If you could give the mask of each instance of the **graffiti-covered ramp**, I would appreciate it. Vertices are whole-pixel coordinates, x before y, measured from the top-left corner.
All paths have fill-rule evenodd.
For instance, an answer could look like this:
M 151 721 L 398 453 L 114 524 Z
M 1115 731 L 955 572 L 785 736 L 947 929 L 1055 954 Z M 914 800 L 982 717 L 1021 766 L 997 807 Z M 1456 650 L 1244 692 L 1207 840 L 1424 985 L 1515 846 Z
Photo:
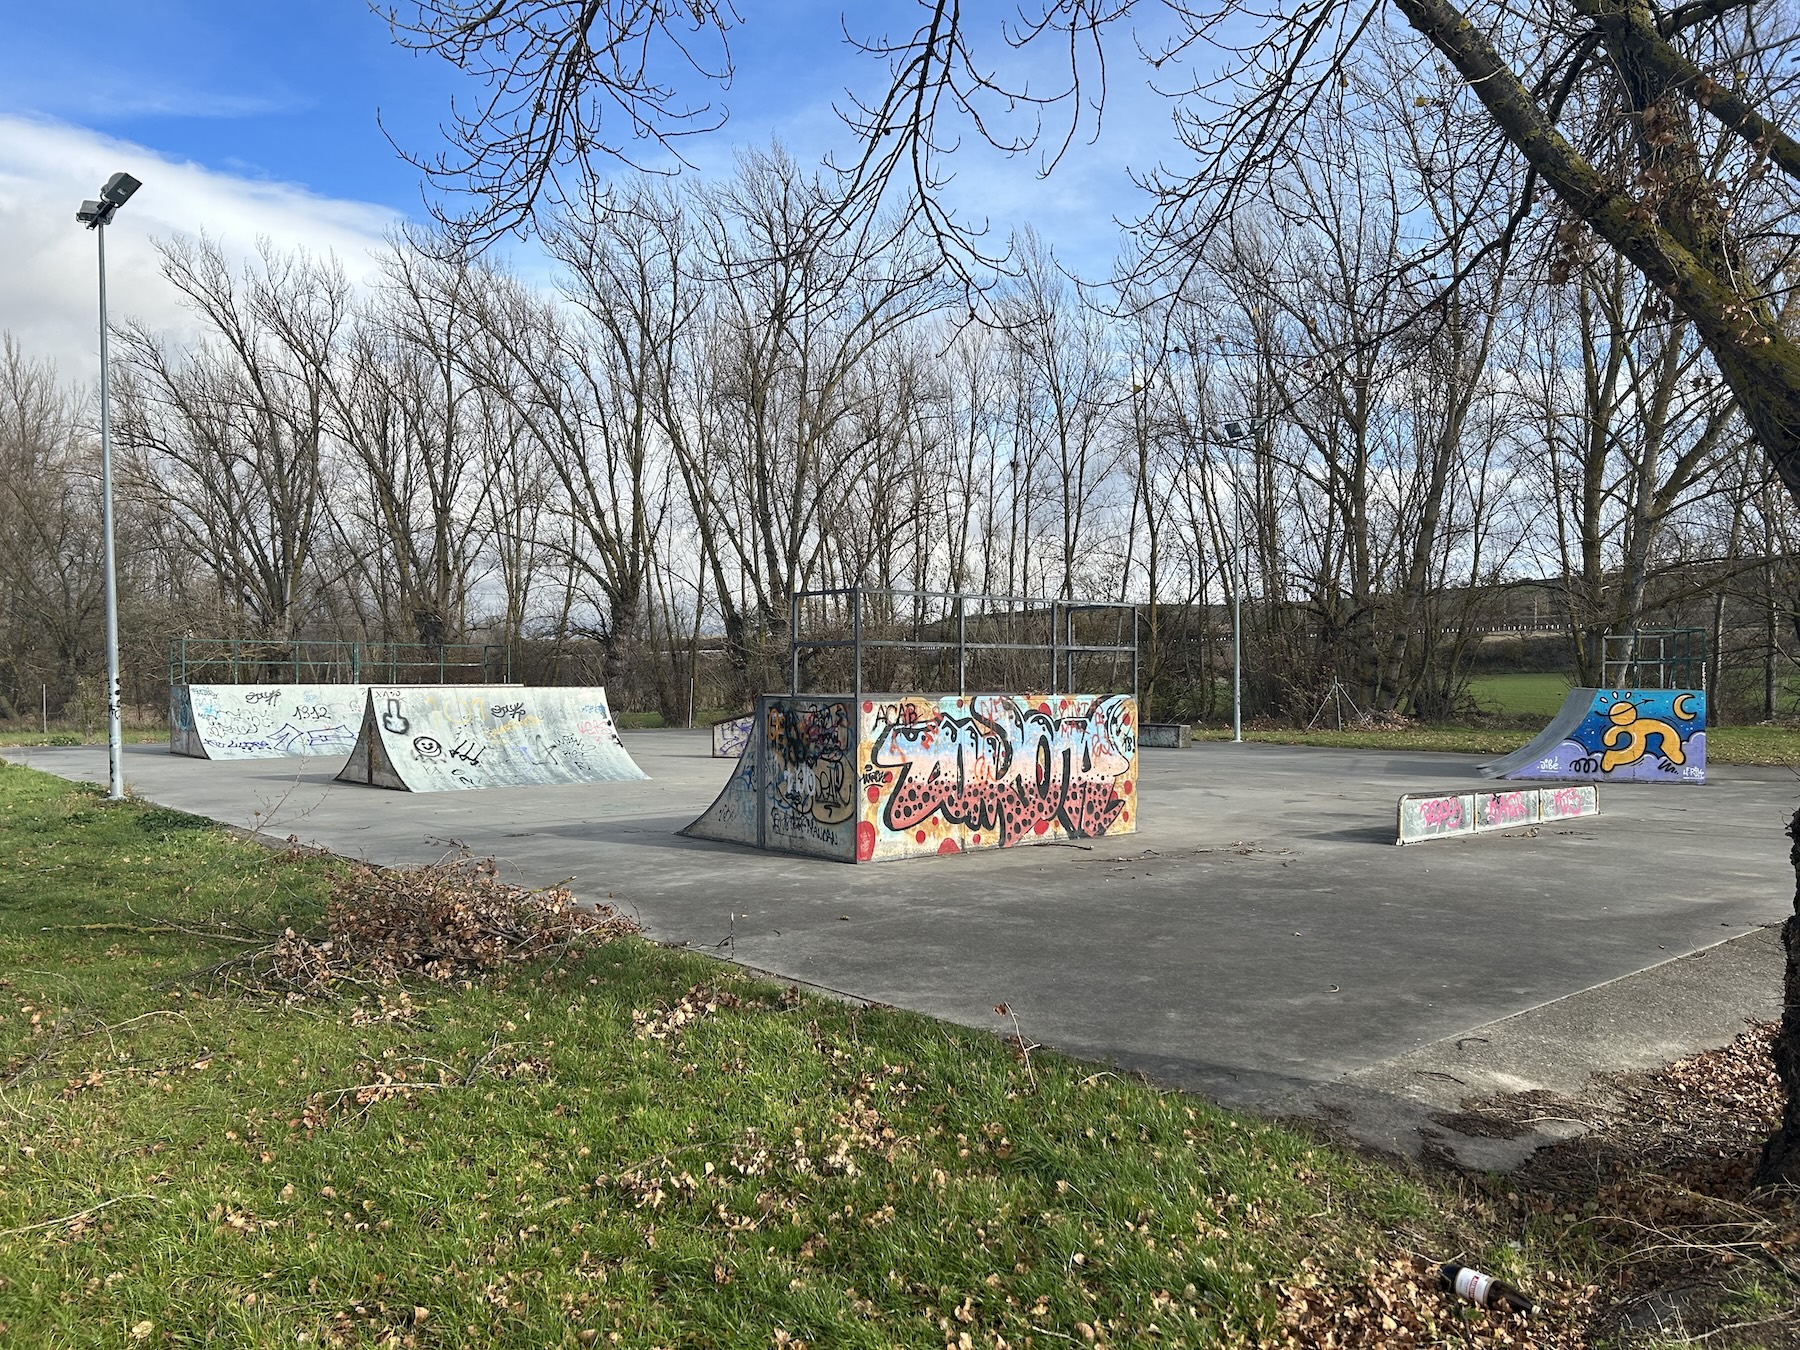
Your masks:
M 1519 750 L 1478 767 L 1486 777 L 1513 780 L 1551 779 L 1606 782 L 1655 782 L 1701 784 L 1705 781 L 1706 695 L 1700 690 L 1642 690 L 1574 688 L 1546 729 Z
M 355 745 L 338 780 L 414 792 L 644 780 L 648 777 L 631 758 L 618 735 L 603 688 L 457 687 L 370 687 Z
M 860 696 L 767 695 L 759 701 L 749 739 L 730 778 L 711 807 L 681 833 L 693 837 L 850 862 L 868 862 L 1132 833 L 1137 829 L 1137 709 L 1130 696 L 1031 694 L 867 694 Z
M 367 685 L 321 685 L 175 684 L 170 689 L 170 753 L 215 760 L 344 755 L 352 750 L 363 713 Z

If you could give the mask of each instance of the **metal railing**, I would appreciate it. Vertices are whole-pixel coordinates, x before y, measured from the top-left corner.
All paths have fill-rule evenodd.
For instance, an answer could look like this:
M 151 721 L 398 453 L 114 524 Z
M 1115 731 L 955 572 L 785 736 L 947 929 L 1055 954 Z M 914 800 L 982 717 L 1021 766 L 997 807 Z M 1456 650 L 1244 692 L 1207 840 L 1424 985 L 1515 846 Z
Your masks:
M 198 638 L 183 636 L 169 639 L 169 678 L 171 685 L 199 683 L 436 684 L 511 684 L 512 655 L 505 645 L 465 643 L 442 644 L 367 642 L 313 639 Z
M 1642 629 L 1604 636 L 1603 681 L 1610 688 L 1705 689 L 1707 668 L 1706 631 L 1700 628 Z
M 1078 658 L 1111 657 L 1114 670 L 1128 656 L 1133 698 L 1139 693 L 1139 608 L 1136 604 L 993 594 L 854 587 L 797 591 L 790 599 L 789 654 L 789 693 L 801 693 L 803 652 L 848 651 L 851 655 L 849 693 L 861 697 L 868 654 L 884 651 L 955 653 L 955 693 L 968 693 L 971 654 L 1026 653 L 1043 662 L 1047 693 L 1098 693 L 1100 689 L 1074 689 Z M 1077 641 L 1081 618 L 1113 614 L 1119 630 L 1129 626 L 1129 642 Z M 827 626 L 833 636 L 805 636 L 802 611 L 809 606 L 838 608 L 838 622 Z M 984 633 L 997 628 L 1004 634 L 1030 629 L 1036 624 L 1046 636 L 1021 640 L 990 640 Z M 910 620 L 893 618 L 895 601 L 912 601 L 915 614 Z M 940 612 L 928 620 L 923 613 L 936 602 Z M 909 631 L 910 636 L 892 636 L 895 630 Z

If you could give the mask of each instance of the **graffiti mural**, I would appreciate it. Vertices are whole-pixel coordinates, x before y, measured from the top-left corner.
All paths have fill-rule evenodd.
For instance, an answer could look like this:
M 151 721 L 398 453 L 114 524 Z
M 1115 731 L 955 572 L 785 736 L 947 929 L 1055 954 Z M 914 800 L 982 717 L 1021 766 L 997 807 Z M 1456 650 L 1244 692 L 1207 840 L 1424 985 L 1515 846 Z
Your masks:
M 1596 690 L 1580 722 L 1543 753 L 1535 757 L 1521 777 L 1561 777 L 1607 781 L 1704 782 L 1706 710 L 1703 692 L 1687 690 Z
M 171 688 L 171 752 L 200 758 L 233 759 L 343 755 L 353 747 L 364 698 L 363 685 L 252 686 L 248 685 L 178 685 Z
M 753 734 L 711 808 L 681 832 L 686 836 L 855 863 L 1131 833 L 1137 828 L 1138 710 L 1130 697 L 1078 695 L 871 696 L 858 703 L 844 696 L 764 696 L 758 703 Z
M 770 699 L 764 710 L 764 747 L 768 789 L 764 796 L 766 847 L 836 856 L 849 852 L 856 817 L 855 778 L 855 742 L 851 705 L 841 700 L 795 699 Z
M 613 722 L 603 688 L 525 688 L 398 686 L 369 688 L 360 733 L 339 780 L 414 792 L 623 781 L 647 777 L 628 754 Z
M 1001 848 L 1042 840 L 1097 837 L 1134 831 L 1138 720 L 1134 699 L 1124 696 L 1032 695 L 979 695 L 864 702 L 861 715 L 860 780 L 866 801 L 856 837 L 858 861 L 979 848 Z

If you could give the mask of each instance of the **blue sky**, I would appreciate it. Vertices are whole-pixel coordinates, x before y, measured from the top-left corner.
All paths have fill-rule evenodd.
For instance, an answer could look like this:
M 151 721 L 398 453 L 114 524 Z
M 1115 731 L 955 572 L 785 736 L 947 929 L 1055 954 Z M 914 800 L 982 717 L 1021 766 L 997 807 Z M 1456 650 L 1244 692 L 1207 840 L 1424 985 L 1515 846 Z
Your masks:
M 0 257 L 15 259 L 11 280 L 0 266 L 0 329 L 10 329 L 81 371 L 87 298 L 65 314 L 55 311 L 91 264 L 82 232 L 65 225 L 67 214 L 113 168 L 131 169 L 147 184 L 107 241 L 125 274 L 116 288 L 127 305 L 135 292 L 150 323 L 178 320 L 155 295 L 154 258 L 131 238 L 204 228 L 246 251 L 257 237 L 349 254 L 352 271 L 395 218 L 423 215 L 419 174 L 393 151 L 376 118 L 408 147 L 429 154 L 452 97 L 475 93 L 471 82 L 437 58 L 404 52 L 362 0 L 237 0 L 0 0 Z M 870 90 L 883 72 L 842 43 L 842 0 L 741 0 L 746 23 L 732 38 L 737 77 L 724 92 L 693 83 L 695 97 L 721 100 L 732 114 L 724 131 L 688 145 L 704 172 L 724 171 L 735 147 L 779 138 L 805 162 L 846 144 L 832 107 L 848 84 Z M 971 149 L 960 156 L 954 199 L 966 213 L 989 216 L 1001 236 L 1012 225 L 1031 223 L 1077 268 L 1104 269 L 1117 244 L 1113 216 L 1131 214 L 1139 204 L 1123 172 L 1167 147 L 1167 106 L 1143 91 L 1141 67 L 1128 59 L 1130 34 L 1117 35 L 1108 128 L 1098 147 L 1081 147 L 1048 183 L 1036 179 L 1033 163 Z M 908 0 L 852 11 L 851 23 L 912 22 Z
M 399 141 L 416 150 L 431 150 L 451 98 L 471 93 L 475 85 L 437 57 L 406 52 L 391 41 L 386 23 L 361 0 L 306 0 L 303 4 L 227 3 L 216 0 L 84 0 L 56 5 L 6 0 L 0 67 L 0 109 L 44 115 L 104 132 L 223 172 L 299 183 L 320 194 L 371 202 L 418 214 L 418 173 L 395 154 L 377 123 L 378 114 Z M 868 73 L 838 41 L 840 5 L 787 0 L 759 9 L 732 40 L 739 76 L 722 95 L 693 79 L 696 98 L 721 98 L 735 113 L 725 141 L 830 132 L 829 101 L 846 79 Z

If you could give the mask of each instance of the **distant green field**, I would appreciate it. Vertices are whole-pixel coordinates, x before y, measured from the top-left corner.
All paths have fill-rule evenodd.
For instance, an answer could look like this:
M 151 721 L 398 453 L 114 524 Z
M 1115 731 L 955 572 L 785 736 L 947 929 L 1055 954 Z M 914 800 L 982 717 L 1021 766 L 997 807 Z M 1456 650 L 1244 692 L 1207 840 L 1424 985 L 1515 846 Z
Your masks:
M 105 744 L 108 739 L 105 727 L 83 730 L 53 725 L 47 735 L 31 725 L 8 724 L 0 727 L 0 745 L 25 747 Z M 126 744 L 154 743 L 167 740 L 169 733 L 167 726 L 129 727 L 123 728 L 123 739 Z
M 1555 673 L 1516 673 L 1479 676 L 1470 679 L 1470 690 L 1481 711 L 1492 714 L 1535 714 L 1548 718 L 1557 712 L 1572 684 L 1568 676 Z
M 1401 729 L 1308 730 L 1296 729 L 1245 731 L 1245 739 L 1254 742 L 1348 749 L 1412 750 L 1491 755 L 1505 754 L 1528 741 L 1534 733 L 1525 729 L 1484 729 L 1450 726 L 1418 726 Z M 1707 733 L 1707 755 L 1710 763 L 1800 767 L 1800 730 L 1787 727 L 1715 727 Z M 1229 728 L 1202 728 L 1193 732 L 1195 741 L 1229 741 Z

